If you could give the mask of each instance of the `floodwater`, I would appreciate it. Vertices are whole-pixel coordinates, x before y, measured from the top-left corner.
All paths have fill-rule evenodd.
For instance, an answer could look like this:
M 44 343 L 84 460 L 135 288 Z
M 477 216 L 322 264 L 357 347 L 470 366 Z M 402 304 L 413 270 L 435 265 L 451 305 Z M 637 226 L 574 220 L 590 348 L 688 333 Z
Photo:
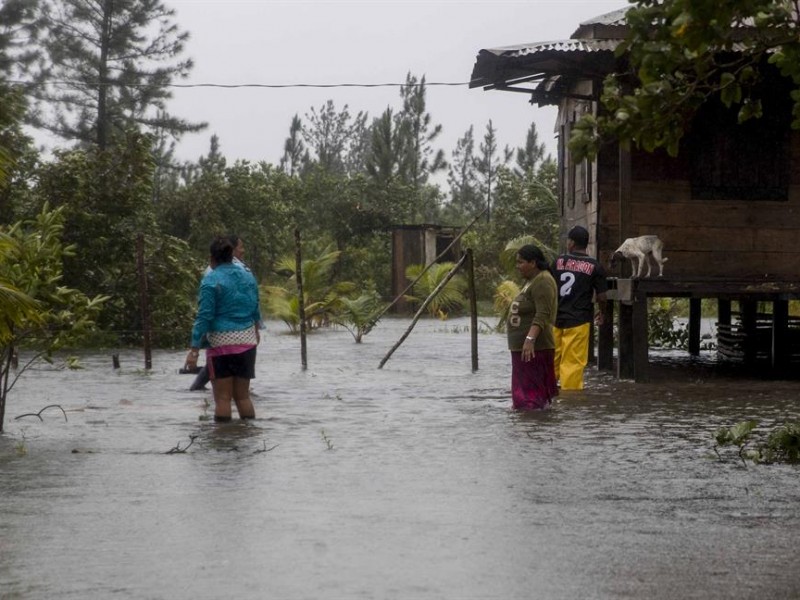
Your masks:
M 692 364 L 668 354 L 658 355 L 655 382 L 637 385 L 590 371 L 587 391 L 563 394 L 554 409 L 532 415 L 510 411 L 510 365 L 503 335 L 480 334 L 480 370 L 471 373 L 468 320 L 422 321 L 382 369 L 377 364 L 410 324 L 405 319 L 385 319 L 357 346 L 346 329 L 316 332 L 308 339 L 308 371 L 300 370 L 299 338 L 286 335 L 282 323 L 267 323 L 253 386 L 258 419 L 219 425 L 207 420 L 211 391 L 188 392 L 192 376 L 177 374 L 186 351 L 155 353 L 151 372 L 144 372 L 141 352 L 121 353 L 121 370 L 113 370 L 110 352 L 81 355 L 84 370 L 68 371 L 41 365 L 23 376 L 8 402 L 5 433 L 0 436 L 0 599 L 220 599 L 677 599 L 800 598 L 800 467 L 743 465 L 732 453 L 713 454 L 714 429 L 753 417 L 765 428 L 800 417 L 799 382 L 754 381 L 714 374 L 702 360 Z

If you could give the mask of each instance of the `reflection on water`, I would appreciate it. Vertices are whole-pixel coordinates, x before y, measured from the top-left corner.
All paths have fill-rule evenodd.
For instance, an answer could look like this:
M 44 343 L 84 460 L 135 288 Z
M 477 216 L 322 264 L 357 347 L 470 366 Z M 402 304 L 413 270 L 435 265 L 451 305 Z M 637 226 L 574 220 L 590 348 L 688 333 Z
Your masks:
M 41 368 L 25 375 L 9 400 L 5 434 L 0 437 L 0 597 L 5 598 L 647 598 L 797 598 L 800 594 L 796 540 L 800 491 L 796 466 L 744 466 L 734 460 L 719 462 L 711 451 L 713 430 L 752 417 L 765 428 L 798 418 L 797 382 L 770 382 L 723 376 L 709 368 L 709 357 L 691 362 L 670 352 L 654 355 L 654 383 L 640 386 L 591 371 L 587 390 L 562 394 L 553 409 L 535 414 L 514 414 L 509 401 L 510 366 L 503 336 L 480 335 L 480 371 L 471 374 L 466 320 L 422 322 L 380 371 L 376 366 L 409 324 L 404 320 L 385 320 L 358 346 L 345 330 L 316 333 L 309 339 L 309 370 L 301 371 L 298 341 L 272 322 L 260 351 L 254 391 L 258 420 L 218 425 L 210 421 L 210 391 L 188 392 L 191 376 L 177 374 L 184 351 L 156 353 L 152 372 L 142 372 L 139 353 L 122 354 L 122 370 L 113 371 L 110 354 L 86 354 L 82 371 L 70 372 Z M 39 418 L 13 418 L 58 403 L 68 415 L 49 409 Z

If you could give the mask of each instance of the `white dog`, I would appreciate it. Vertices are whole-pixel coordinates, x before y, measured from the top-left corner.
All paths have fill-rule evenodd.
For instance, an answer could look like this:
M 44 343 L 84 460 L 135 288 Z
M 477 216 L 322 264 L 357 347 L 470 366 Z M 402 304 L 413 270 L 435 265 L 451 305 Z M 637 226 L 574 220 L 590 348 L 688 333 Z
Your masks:
M 656 235 L 646 235 L 638 237 L 626 239 L 616 251 L 612 254 L 611 263 L 612 269 L 616 264 L 617 260 L 626 259 L 630 259 L 635 277 L 640 278 L 644 269 L 645 262 L 647 266 L 647 273 L 646 277 L 650 277 L 651 267 L 649 258 L 651 257 L 655 260 L 659 267 L 659 277 L 663 277 L 663 263 L 667 261 L 667 258 L 662 257 L 663 243 Z

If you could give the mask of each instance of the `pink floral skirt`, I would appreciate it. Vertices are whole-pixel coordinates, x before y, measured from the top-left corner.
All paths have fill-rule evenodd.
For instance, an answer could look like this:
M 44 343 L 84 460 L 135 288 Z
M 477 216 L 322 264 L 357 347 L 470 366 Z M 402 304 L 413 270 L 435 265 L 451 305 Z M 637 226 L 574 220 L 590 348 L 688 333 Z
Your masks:
M 555 350 L 536 350 L 533 360 L 523 363 L 522 352 L 511 351 L 512 369 L 512 401 L 514 409 L 521 410 L 543 409 L 547 407 L 558 394 L 554 365 Z

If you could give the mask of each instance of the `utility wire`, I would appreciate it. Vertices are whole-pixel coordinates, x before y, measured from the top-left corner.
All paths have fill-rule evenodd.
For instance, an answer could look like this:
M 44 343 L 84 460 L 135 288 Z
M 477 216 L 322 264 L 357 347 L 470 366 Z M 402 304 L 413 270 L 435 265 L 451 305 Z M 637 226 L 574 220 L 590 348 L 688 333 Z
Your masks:
M 302 83 L 288 84 L 265 84 L 253 83 L 235 84 L 201 83 L 191 84 L 169 83 L 158 87 L 185 88 L 223 88 L 227 89 L 246 88 L 266 88 L 273 89 L 296 88 L 368 88 L 391 87 L 419 87 L 422 83 L 409 84 L 405 83 L 343 83 L 321 84 Z M 32 82 L 16 80 L 7 80 L 10 84 L 34 87 L 49 85 L 79 86 L 88 87 L 114 86 L 127 87 L 151 87 L 148 83 L 86 82 L 65 80 L 61 81 L 52 81 Z M 467 86 L 470 82 L 424 82 L 426 87 Z

